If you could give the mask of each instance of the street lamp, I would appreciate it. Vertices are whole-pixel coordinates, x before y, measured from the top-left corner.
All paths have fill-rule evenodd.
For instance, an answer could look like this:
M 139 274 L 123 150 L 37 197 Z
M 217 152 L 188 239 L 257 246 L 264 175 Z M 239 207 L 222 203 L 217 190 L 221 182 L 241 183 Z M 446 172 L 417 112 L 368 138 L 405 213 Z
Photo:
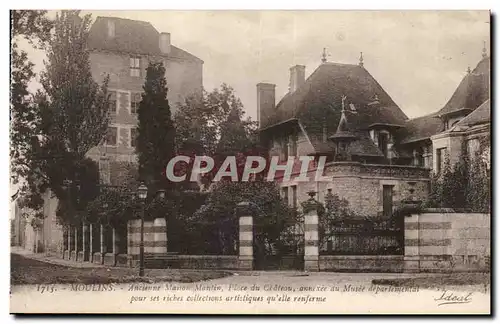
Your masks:
M 144 276 L 144 226 L 145 204 L 145 200 L 147 196 L 148 188 L 143 182 L 142 182 L 140 186 L 138 187 L 137 191 L 139 199 L 143 202 L 143 205 L 141 209 L 141 217 L 140 238 L 140 261 L 139 276 Z

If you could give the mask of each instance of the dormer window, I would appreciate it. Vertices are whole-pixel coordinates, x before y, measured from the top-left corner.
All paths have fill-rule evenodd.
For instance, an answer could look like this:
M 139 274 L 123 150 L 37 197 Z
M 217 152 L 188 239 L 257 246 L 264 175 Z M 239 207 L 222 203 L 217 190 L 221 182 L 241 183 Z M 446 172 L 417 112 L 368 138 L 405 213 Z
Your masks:
M 385 132 L 379 132 L 378 135 L 378 146 L 380 150 L 386 158 L 388 155 L 388 148 L 389 138 L 389 134 Z

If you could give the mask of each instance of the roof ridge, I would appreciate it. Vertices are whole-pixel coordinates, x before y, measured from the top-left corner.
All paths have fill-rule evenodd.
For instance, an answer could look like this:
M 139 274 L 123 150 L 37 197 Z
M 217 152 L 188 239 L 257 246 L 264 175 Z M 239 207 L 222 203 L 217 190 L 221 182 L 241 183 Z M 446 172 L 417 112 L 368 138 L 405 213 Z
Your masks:
M 432 112 L 434 113 L 431 113 L 417 117 L 408 119 L 408 120 L 405 121 L 407 122 L 414 121 L 416 120 L 425 118 L 434 117 L 438 118 L 437 112 Z
M 111 16 L 97 16 L 96 19 L 107 19 L 122 20 L 136 22 L 138 22 L 146 24 L 152 25 L 151 22 L 147 21 L 134 19 L 126 18 Z

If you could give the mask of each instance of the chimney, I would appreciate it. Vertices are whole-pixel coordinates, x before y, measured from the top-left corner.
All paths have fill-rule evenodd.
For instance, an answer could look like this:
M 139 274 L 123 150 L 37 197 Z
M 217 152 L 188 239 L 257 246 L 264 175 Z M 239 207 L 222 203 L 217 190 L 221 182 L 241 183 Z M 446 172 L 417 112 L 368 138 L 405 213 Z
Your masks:
M 107 23 L 107 28 L 108 38 L 114 38 L 115 36 L 115 22 L 112 20 L 108 20 Z
M 168 54 L 170 53 L 171 45 L 171 40 L 170 33 L 166 33 L 162 32 L 159 37 L 159 47 L 162 54 Z
M 266 122 L 269 117 L 275 109 L 275 89 L 276 85 L 267 83 L 257 83 L 257 119 L 259 126 Z
M 304 84 L 305 80 L 305 66 L 303 65 L 296 65 L 290 68 L 290 80 L 289 91 L 292 93 L 296 91 L 300 86 Z

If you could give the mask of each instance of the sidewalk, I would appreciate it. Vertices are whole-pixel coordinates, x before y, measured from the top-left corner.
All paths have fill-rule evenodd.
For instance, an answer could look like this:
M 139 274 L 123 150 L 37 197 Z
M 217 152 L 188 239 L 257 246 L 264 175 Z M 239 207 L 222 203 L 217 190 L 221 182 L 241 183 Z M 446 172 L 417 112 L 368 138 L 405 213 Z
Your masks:
M 17 254 L 23 256 L 23 257 L 40 261 L 56 265 L 60 265 L 69 267 L 80 268 L 118 268 L 116 267 L 111 267 L 98 264 L 91 263 L 87 261 L 85 262 L 75 261 L 62 259 L 61 257 L 55 256 L 48 256 L 43 253 L 33 253 L 32 251 L 26 250 L 21 247 L 17 246 L 11 246 L 9 251 L 13 254 Z
M 321 278 L 321 277 L 333 279 L 334 278 L 343 278 L 347 277 L 353 280 L 360 278 L 364 279 L 367 278 L 406 278 L 425 277 L 434 276 L 432 277 L 446 276 L 442 273 L 390 273 L 346 272 L 308 272 L 297 270 L 275 270 L 271 271 L 257 270 L 246 271 L 238 270 L 221 270 L 232 274 L 236 276 L 249 277 L 283 277 L 300 279 L 300 277 Z M 96 268 L 119 269 L 132 269 L 127 267 L 113 266 L 107 266 L 86 262 L 66 260 L 56 256 L 47 256 L 42 253 L 35 254 L 31 251 L 26 250 L 21 247 L 16 246 L 11 248 L 11 253 L 21 255 L 26 258 L 32 259 L 51 264 L 77 268 Z M 157 275 L 165 271 L 187 271 L 206 272 L 217 271 L 217 269 L 170 269 L 147 269 L 147 271 Z

